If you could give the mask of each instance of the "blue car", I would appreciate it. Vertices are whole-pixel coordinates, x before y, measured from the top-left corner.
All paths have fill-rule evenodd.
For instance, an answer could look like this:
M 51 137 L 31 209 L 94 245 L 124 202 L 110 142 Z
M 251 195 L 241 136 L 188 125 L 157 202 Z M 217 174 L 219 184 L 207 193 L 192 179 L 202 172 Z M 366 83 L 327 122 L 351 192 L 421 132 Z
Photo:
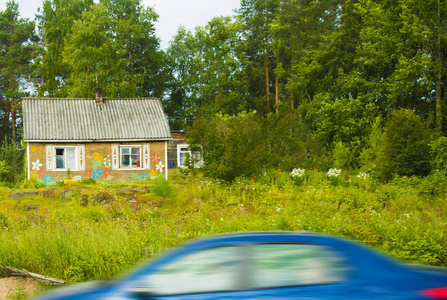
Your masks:
M 413 267 L 399 263 L 357 243 L 331 236 L 306 233 L 288 232 L 267 232 L 230 234 L 203 239 L 190 243 L 150 262 L 122 279 L 109 282 L 94 282 L 71 286 L 40 297 L 40 299 L 161 299 L 165 300 L 186 299 L 374 299 L 447 299 L 447 274 L 444 268 L 420 267 Z

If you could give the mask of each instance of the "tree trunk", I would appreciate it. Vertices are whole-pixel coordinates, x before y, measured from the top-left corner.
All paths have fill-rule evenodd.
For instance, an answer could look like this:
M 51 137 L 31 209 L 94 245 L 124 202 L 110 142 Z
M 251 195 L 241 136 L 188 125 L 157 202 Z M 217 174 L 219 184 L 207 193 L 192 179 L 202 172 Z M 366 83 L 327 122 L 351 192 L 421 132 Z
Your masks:
M 9 96 L 5 96 L 3 100 L 4 102 L 3 121 L 3 132 L 5 136 L 10 137 L 9 132 L 10 121 L 11 113 L 11 107 L 12 109 L 11 103 L 11 99 L 9 99 Z M 9 76 L 5 76 L 5 91 L 6 91 L 10 90 L 11 86 L 11 84 Z
M 443 109 L 442 100 L 442 74 L 441 70 L 438 70 L 438 73 L 436 77 L 436 88 L 435 86 L 436 92 L 436 129 L 439 134 L 442 134 L 443 130 L 442 126 L 443 120 L 443 114 L 442 107 Z
M 275 81 L 276 95 L 276 114 L 278 114 L 279 110 L 279 86 L 278 79 L 277 77 Z
M 293 111 L 294 107 L 293 92 L 292 90 L 291 95 L 290 101 L 291 105 L 291 108 Z
M 44 39 L 45 34 L 41 35 L 43 36 L 41 41 L 41 45 L 42 49 L 45 49 L 45 37 Z M 41 85 L 43 87 L 45 83 L 45 72 L 42 72 Z M 43 93 L 42 90 L 41 93 Z M 42 95 L 43 97 L 43 94 Z
M 11 125 L 12 139 L 15 146 L 17 140 L 16 135 L 16 110 L 15 98 L 13 97 L 11 97 L 11 103 L 10 101 L 11 111 Z
M 437 70 L 435 87 L 436 93 L 436 129 L 439 134 L 443 134 L 443 127 L 442 129 L 443 121 L 443 114 L 442 91 L 442 74 L 443 58 L 441 44 L 441 30 L 439 26 L 438 27 L 437 53 Z M 441 22 L 441 5 L 440 0 L 438 0 L 438 26 Z
M 267 113 L 270 112 L 270 103 L 269 96 L 270 92 L 269 85 L 269 74 L 268 61 L 269 63 L 268 57 L 268 53 L 266 53 L 265 60 L 265 78 L 266 90 L 267 108 Z

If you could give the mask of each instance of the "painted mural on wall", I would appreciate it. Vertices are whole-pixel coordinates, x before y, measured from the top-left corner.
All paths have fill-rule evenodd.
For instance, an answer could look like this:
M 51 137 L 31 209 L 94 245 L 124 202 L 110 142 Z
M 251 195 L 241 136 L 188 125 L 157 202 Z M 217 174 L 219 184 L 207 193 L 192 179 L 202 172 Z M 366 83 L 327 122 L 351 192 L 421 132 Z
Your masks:
M 112 181 L 113 178 L 112 173 L 112 163 L 110 155 L 104 156 L 98 152 L 93 152 L 92 155 L 88 155 L 87 158 L 90 159 L 92 168 L 86 168 L 83 176 L 78 175 L 73 177 L 69 176 L 70 180 L 80 181 L 84 178 L 91 178 L 97 180 L 108 181 Z M 31 177 L 35 178 L 38 181 L 47 185 L 55 185 L 59 182 L 66 180 L 67 176 L 58 177 L 58 178 L 53 177 L 53 174 L 46 174 L 44 170 L 42 169 L 43 165 L 39 158 L 34 161 L 31 161 Z M 155 167 L 149 171 L 145 170 L 141 173 L 132 173 L 131 175 L 133 179 L 140 180 L 153 179 L 163 173 L 164 165 L 159 155 L 154 154 L 151 158 L 152 163 Z M 37 157 L 37 153 L 42 153 L 35 147 L 30 147 L 31 154 L 36 154 L 35 157 Z M 94 151 L 94 149 L 90 150 Z
M 154 169 L 150 169 L 152 170 L 148 172 L 143 172 L 141 175 L 133 173 L 132 176 L 135 179 L 144 180 L 149 178 L 153 178 L 152 179 L 158 176 L 163 173 L 163 169 L 164 165 L 161 160 L 159 155 L 152 155 L 151 161 L 156 165 L 155 171 Z
M 92 178 L 98 180 L 102 179 L 107 181 L 111 181 L 114 177 L 110 174 L 112 165 L 111 162 L 110 155 L 104 156 L 102 155 L 98 152 L 94 152 L 91 156 L 87 156 L 91 161 L 92 165 L 92 169 L 86 169 L 85 171 L 86 177 Z

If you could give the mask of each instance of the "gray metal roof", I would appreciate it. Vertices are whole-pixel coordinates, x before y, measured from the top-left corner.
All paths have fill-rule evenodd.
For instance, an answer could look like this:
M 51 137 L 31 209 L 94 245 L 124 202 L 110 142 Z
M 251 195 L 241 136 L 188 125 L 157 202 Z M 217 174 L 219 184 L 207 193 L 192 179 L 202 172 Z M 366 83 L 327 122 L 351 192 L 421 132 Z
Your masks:
M 171 138 L 170 130 L 159 98 L 117 99 L 104 99 L 104 105 L 95 105 L 95 99 L 45 98 L 22 98 L 23 115 L 24 141 L 108 141 L 166 140 Z

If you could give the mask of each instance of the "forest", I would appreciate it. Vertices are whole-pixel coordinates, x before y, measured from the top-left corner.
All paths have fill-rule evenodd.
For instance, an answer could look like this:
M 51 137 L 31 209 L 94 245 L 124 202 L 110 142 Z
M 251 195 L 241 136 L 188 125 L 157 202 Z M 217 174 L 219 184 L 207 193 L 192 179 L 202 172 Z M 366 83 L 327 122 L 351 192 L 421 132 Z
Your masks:
M 297 168 L 327 170 L 334 168 L 354 172 L 363 172 L 382 182 L 387 182 L 398 176 L 426 176 L 447 171 L 447 125 L 444 94 L 446 73 L 447 4 L 439 0 L 242 0 L 234 16 L 215 17 L 205 26 L 189 31 L 181 27 L 166 49 L 161 49 L 159 39 L 156 35 L 157 13 L 153 8 L 143 6 L 139 0 L 44 0 L 35 21 L 21 18 L 19 5 L 11 0 L 0 14 L 0 137 L 3 144 L 0 150 L 0 180 L 13 183 L 23 179 L 21 96 L 82 98 L 94 96 L 95 88 L 101 87 L 105 98 L 160 97 L 172 130 L 185 130 L 192 149 L 202 153 L 204 175 L 230 182 L 239 177 L 257 177 L 275 168 L 289 172 Z

